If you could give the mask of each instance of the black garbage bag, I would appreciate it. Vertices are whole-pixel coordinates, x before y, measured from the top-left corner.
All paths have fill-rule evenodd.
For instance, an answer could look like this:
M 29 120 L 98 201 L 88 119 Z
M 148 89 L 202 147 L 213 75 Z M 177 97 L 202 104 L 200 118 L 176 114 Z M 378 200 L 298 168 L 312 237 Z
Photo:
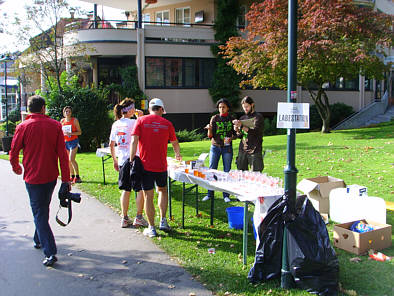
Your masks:
M 282 254 L 283 232 L 285 225 L 288 229 L 287 233 L 288 249 L 287 247 L 288 261 L 293 279 L 297 287 L 306 291 L 323 296 L 338 295 L 338 278 L 339 264 L 335 253 L 330 243 L 328 233 L 325 225 L 320 215 L 313 207 L 311 203 L 304 195 L 297 198 L 295 209 L 295 213 L 290 213 L 287 196 L 284 196 L 272 205 L 268 211 L 267 215 L 259 227 L 258 231 L 259 239 L 259 243 L 256 249 L 255 262 L 248 275 L 248 279 L 253 283 L 260 282 L 275 278 L 279 278 L 281 274 L 282 260 Z
M 287 205 L 285 199 L 280 198 L 270 207 L 266 216 L 258 228 L 259 243 L 256 249 L 255 261 L 254 265 L 249 272 L 248 277 L 249 281 L 255 283 L 271 279 L 281 277 L 282 247 L 284 224 L 284 220 L 282 217 Z
M 305 290 L 311 293 L 323 296 L 338 295 L 338 285 L 339 263 L 335 252 L 331 245 L 326 226 L 320 214 L 314 208 L 310 201 L 304 195 L 296 200 L 296 215 L 294 220 L 286 225 L 288 230 L 287 235 L 288 248 L 287 249 L 290 271 L 298 288 Z

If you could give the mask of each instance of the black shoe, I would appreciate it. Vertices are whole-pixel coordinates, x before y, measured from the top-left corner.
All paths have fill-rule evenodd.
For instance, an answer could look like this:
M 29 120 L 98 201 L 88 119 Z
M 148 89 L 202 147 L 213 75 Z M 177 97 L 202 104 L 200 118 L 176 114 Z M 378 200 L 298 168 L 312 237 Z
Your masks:
M 52 256 L 46 257 L 43 261 L 43 265 L 47 266 L 51 266 L 56 262 L 57 262 L 58 259 L 57 258 L 55 255 L 50 255 Z
M 33 247 L 36 249 L 41 249 L 41 244 L 37 243 L 34 243 Z

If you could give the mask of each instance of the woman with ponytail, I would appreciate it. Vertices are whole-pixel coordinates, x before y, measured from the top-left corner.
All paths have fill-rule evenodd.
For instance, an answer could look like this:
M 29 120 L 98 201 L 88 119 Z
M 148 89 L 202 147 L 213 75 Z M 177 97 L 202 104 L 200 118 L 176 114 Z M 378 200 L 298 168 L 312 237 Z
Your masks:
M 110 149 L 113 161 L 114 169 L 117 171 L 121 171 L 123 166 L 129 161 L 131 138 L 131 134 L 136 120 L 130 118 L 136 115 L 137 117 L 143 115 L 142 110 L 136 110 L 134 100 L 129 98 L 126 98 L 114 107 L 114 114 L 117 120 L 113 123 L 110 136 Z M 144 206 L 144 199 L 142 190 L 138 190 L 136 199 L 137 215 L 133 222 L 129 219 L 128 214 L 131 187 L 123 190 L 120 197 L 121 211 L 122 212 L 121 227 L 125 228 L 133 225 L 137 227 L 142 226 L 148 226 L 147 222 L 144 218 L 142 214 Z M 117 147 L 117 154 L 115 150 L 115 144 Z

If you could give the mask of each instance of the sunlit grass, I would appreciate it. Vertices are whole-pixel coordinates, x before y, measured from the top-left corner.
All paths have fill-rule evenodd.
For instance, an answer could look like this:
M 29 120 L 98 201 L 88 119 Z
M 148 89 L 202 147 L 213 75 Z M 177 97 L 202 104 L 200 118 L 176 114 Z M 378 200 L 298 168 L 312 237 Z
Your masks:
M 210 202 L 199 202 L 199 211 L 200 215 L 196 215 L 194 194 L 186 198 L 185 219 L 185 228 L 181 229 L 181 212 L 182 208 L 181 193 L 182 188 L 180 183 L 174 183 L 173 188 L 173 219 L 170 223 L 174 231 L 169 235 L 162 233 L 154 241 L 172 256 L 176 257 L 183 266 L 217 295 L 310 295 L 306 292 L 297 290 L 283 291 L 278 281 L 271 281 L 257 285 L 248 284 L 247 273 L 253 264 L 255 245 L 252 230 L 249 231 L 247 266 L 242 265 L 242 231 L 229 229 L 224 208 L 243 204 L 234 201 L 229 204 L 224 203 L 220 193 L 216 193 L 214 228 L 209 225 Z M 299 171 L 297 177 L 298 182 L 305 178 L 328 175 L 342 179 L 348 184 L 357 184 L 367 186 L 369 195 L 381 197 L 388 201 L 394 201 L 394 122 L 374 127 L 354 130 L 338 131 L 329 134 L 313 133 L 297 134 L 296 165 Z M 368 260 L 367 256 L 360 256 L 361 263 L 349 262 L 354 255 L 336 248 L 340 264 L 340 281 L 343 289 L 356 291 L 358 295 L 393 295 L 394 269 L 394 262 L 379 262 Z M 112 167 L 112 160 L 107 161 L 105 167 L 107 185 L 102 184 L 102 175 L 101 158 L 96 157 L 94 153 L 83 153 L 77 155 L 83 181 L 78 187 L 119 212 L 119 198 L 120 192 L 117 187 L 117 174 Z M 283 170 L 286 163 L 286 136 L 264 137 L 264 148 L 267 152 L 264 160 L 266 173 L 273 176 L 283 178 Z M 184 159 L 194 159 L 201 153 L 209 151 L 210 141 L 181 143 L 181 152 Z M 393 225 L 394 213 L 389 211 L 387 215 L 387 223 Z M 394 256 L 394 246 L 383 251 L 386 255 Z M 135 204 L 133 198 L 129 216 L 135 216 Z M 216 248 L 216 254 L 208 254 L 208 248 Z M 331 237 L 334 223 L 329 223 L 328 228 Z M 237 155 L 238 141 L 234 145 L 234 155 Z M 200 188 L 200 200 L 206 191 Z M 173 156 L 171 145 L 169 147 L 169 156 Z M 250 213 L 255 209 L 250 205 Z

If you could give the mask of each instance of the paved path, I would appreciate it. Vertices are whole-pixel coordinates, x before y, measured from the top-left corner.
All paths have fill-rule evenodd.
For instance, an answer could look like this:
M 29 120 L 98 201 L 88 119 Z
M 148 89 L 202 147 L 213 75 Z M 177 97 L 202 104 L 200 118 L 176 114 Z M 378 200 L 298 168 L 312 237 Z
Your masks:
M 57 192 L 59 187 L 59 180 L 52 199 L 50 221 L 57 242 L 59 262 L 52 269 L 42 265 L 43 255 L 42 251 L 33 248 L 32 238 L 34 226 L 27 193 L 21 176 L 13 174 L 8 161 L 0 160 L 0 296 L 19 296 L 23 295 L 62 296 L 85 296 L 164 295 L 186 296 L 191 295 L 204 296 L 213 294 L 206 289 L 149 239 L 133 228 L 121 229 L 119 216 L 95 199 L 83 193 L 81 204 L 73 204 L 73 221 L 66 227 L 59 226 L 54 219 L 58 206 Z M 77 192 L 74 187 L 73 192 Z

